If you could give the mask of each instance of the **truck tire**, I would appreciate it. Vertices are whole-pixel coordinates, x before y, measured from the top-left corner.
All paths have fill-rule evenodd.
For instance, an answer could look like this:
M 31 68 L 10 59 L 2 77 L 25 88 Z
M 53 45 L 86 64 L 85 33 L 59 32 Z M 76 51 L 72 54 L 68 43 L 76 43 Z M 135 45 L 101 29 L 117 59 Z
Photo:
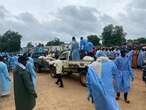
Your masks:
M 81 72 L 80 77 L 80 82 L 82 86 L 86 87 L 86 73 L 85 72 Z

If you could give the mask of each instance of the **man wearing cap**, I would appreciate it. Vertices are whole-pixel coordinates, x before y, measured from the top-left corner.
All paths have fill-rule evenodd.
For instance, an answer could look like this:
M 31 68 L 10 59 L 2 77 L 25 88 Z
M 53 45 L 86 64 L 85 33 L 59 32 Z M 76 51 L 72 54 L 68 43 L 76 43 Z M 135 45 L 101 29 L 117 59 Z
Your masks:
M 16 68 L 14 72 L 14 92 L 15 100 L 16 110 L 31 110 L 35 107 L 36 101 L 35 103 L 35 98 L 37 97 L 33 84 L 31 77 L 31 75 L 27 72 L 26 67 L 25 68 L 27 62 L 27 58 L 25 56 L 21 56 L 18 58 L 18 62 Z
M 109 60 L 102 51 L 98 51 L 96 54 L 97 60 L 88 66 L 87 79 L 87 85 L 89 92 L 89 97 L 88 99 L 92 98 L 92 101 L 95 105 L 96 110 L 120 110 L 119 106 L 115 99 L 115 92 L 113 86 L 113 78 L 114 78 L 117 71 L 117 68 L 113 61 Z

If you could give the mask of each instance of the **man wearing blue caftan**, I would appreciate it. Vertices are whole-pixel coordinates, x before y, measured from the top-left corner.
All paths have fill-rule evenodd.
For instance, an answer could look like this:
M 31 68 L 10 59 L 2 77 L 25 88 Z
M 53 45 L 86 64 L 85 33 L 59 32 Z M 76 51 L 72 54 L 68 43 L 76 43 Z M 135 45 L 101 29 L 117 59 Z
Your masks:
M 83 39 L 83 37 L 81 37 L 80 40 L 80 50 L 81 58 L 83 58 L 86 54 L 86 50 L 87 40 Z
M 18 62 L 18 57 L 14 55 L 15 56 L 11 56 L 10 61 L 11 69 L 14 70 L 15 70 L 16 66 Z
M 121 56 L 121 53 L 119 49 L 116 49 L 114 53 L 115 57 L 115 58 Z
M 81 37 L 80 42 L 80 50 L 84 50 L 85 52 L 87 42 L 84 38 L 83 40 L 83 37 Z
M 133 59 L 134 51 L 132 48 L 128 53 L 127 56 L 130 62 L 131 67 L 132 65 Z
M 143 65 L 143 53 L 142 49 L 139 50 L 138 59 L 138 67 L 140 67 L 140 69 Z
M 72 60 L 76 61 L 80 60 L 79 46 L 79 44 L 76 40 L 74 36 L 72 39 L 71 46 L 71 54 Z
M 94 46 L 92 42 L 88 41 L 86 45 L 86 50 L 88 54 L 92 53 L 93 49 Z
M 115 63 L 118 69 L 118 74 L 116 74 L 115 81 L 115 89 L 117 93 L 117 95 L 116 99 L 119 100 L 120 98 L 120 92 L 124 92 L 124 99 L 126 103 L 130 103 L 130 101 L 128 99 L 128 93 L 131 87 L 131 81 L 135 80 L 134 79 L 134 73 L 133 73 L 129 59 L 126 55 L 126 53 L 123 49 L 121 52 L 121 56 L 116 58 L 115 61 Z
M 0 96 L 5 96 L 10 94 L 10 88 L 11 80 L 8 72 L 7 65 L 3 62 L 3 58 L 1 55 L 0 58 Z
M 115 93 L 113 85 L 113 78 L 114 78 L 117 71 L 117 68 L 113 61 L 109 60 L 107 56 L 106 58 L 104 55 L 105 54 L 100 51 L 97 53 L 96 54 L 97 60 L 88 66 L 87 79 L 87 85 L 89 93 L 89 98 L 91 98 L 93 103 L 95 104 L 95 106 L 96 110 L 120 110 L 118 103 L 116 101 L 115 97 Z
M 106 53 L 101 50 L 97 50 L 96 53 L 95 57 L 96 55 L 96 57 L 100 54 L 98 53 L 102 54 L 103 57 L 107 56 Z
M 107 50 L 106 55 L 106 56 L 110 56 L 111 55 L 111 51 L 109 50 Z
M 33 59 L 30 57 L 28 57 L 28 60 L 26 66 L 27 71 L 30 73 L 33 84 L 33 85 L 36 90 L 36 75 L 34 63 Z

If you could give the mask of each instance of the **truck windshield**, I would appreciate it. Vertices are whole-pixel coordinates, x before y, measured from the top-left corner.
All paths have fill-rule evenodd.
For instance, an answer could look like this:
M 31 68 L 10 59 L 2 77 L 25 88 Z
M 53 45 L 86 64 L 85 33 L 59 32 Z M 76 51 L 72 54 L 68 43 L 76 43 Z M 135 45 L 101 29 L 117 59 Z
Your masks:
M 61 60 L 67 60 L 68 56 L 68 53 L 64 53 L 58 58 Z

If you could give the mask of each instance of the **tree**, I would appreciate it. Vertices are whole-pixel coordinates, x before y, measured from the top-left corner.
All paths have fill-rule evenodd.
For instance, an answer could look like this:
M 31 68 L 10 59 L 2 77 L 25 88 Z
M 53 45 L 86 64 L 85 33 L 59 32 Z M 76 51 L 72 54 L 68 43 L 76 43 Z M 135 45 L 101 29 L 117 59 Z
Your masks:
M 112 24 L 110 25 L 109 25 L 105 27 L 104 26 L 103 32 L 101 36 L 102 37 L 102 41 L 103 45 L 108 46 L 111 44 L 112 33 L 113 29 L 114 28 Z
M 130 39 L 129 38 L 126 42 L 127 45 L 133 45 L 134 44 L 134 40 Z
M 100 43 L 100 38 L 96 35 L 88 35 L 87 37 L 88 41 L 92 42 L 94 46 L 100 45 L 99 41 Z
M 135 39 L 128 39 L 127 42 L 129 44 L 138 44 L 136 45 L 142 44 L 146 44 L 146 38 L 142 37 Z
M 142 37 L 134 40 L 136 41 L 136 42 L 140 44 L 146 44 L 146 38 Z
M 35 46 L 31 44 L 33 43 L 32 42 L 28 42 L 26 47 L 29 48 L 33 48 Z
M 16 52 L 20 50 L 21 48 L 21 40 L 22 36 L 17 32 L 15 32 L 8 30 L 10 31 L 5 32 L 1 37 L 0 42 L 0 47 L 1 51 L 14 52 Z
M 40 43 L 35 47 L 44 47 L 44 44 Z
M 60 40 L 59 38 L 55 38 L 54 40 L 47 42 L 46 46 L 55 46 L 60 45 L 65 43 L 61 41 Z
M 126 42 L 125 35 L 126 37 L 126 33 L 124 31 L 122 26 L 113 26 L 112 24 L 110 25 L 109 25 L 105 27 L 104 28 L 101 36 L 102 40 L 104 46 L 120 46 L 124 43 Z

